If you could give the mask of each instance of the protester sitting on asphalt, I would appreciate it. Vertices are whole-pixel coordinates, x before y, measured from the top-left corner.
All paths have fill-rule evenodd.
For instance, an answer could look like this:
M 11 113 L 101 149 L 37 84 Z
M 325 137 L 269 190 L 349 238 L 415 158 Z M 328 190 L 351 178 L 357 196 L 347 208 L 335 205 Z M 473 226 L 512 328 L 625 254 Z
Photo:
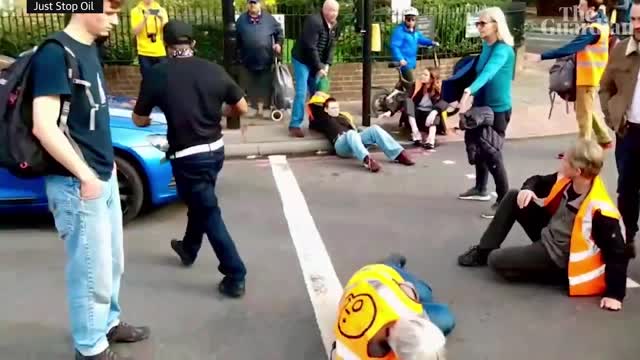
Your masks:
M 378 162 L 371 157 L 366 147 L 370 145 L 377 145 L 389 159 L 408 166 L 415 164 L 406 151 L 394 138 L 378 125 L 373 125 L 359 133 L 350 114 L 340 111 L 340 105 L 338 101 L 323 91 L 317 91 L 308 103 L 308 112 L 310 123 L 309 128 L 323 133 L 332 144 L 338 156 L 345 158 L 355 157 L 362 162 L 364 166 L 372 172 L 378 172 L 381 168 Z M 324 90 L 324 85 L 318 85 Z
M 428 284 L 406 270 L 406 258 L 401 255 L 393 254 L 381 262 L 364 266 L 353 275 L 346 286 L 339 305 L 334 331 L 336 339 L 334 343 L 335 359 L 364 359 L 377 358 L 407 360 L 428 360 L 445 359 L 445 350 L 446 336 L 452 332 L 455 326 L 455 319 L 448 306 L 433 302 L 432 290 Z
M 602 10 L 598 10 L 603 0 L 580 0 L 578 8 L 579 12 L 584 21 L 583 28 L 577 37 L 567 44 L 560 48 L 547 51 L 541 54 L 526 54 L 526 58 L 530 61 L 536 62 L 570 56 L 575 56 L 576 62 L 576 118 L 579 129 L 579 138 L 591 139 L 593 131 L 599 143 L 606 149 L 613 148 L 612 138 L 609 134 L 605 123 L 595 110 L 595 99 L 600 82 L 608 61 L 610 31 L 606 15 Z
M 430 67 L 423 70 L 418 81 L 415 83 L 412 95 L 412 99 L 415 109 L 415 114 L 417 126 L 422 135 L 422 146 L 427 149 L 434 149 L 436 146 L 436 134 L 438 129 L 441 129 L 441 133 L 447 134 L 447 128 L 445 122 L 447 111 L 449 110 L 450 104 L 441 99 L 442 82 L 439 69 Z M 407 117 L 404 113 L 401 119 L 401 127 L 405 127 L 409 125 L 407 121 Z
M 616 311 L 621 309 L 626 290 L 626 280 L 629 255 L 621 229 L 621 215 L 609 196 L 600 174 L 604 161 L 602 148 L 594 141 L 581 139 L 565 153 L 558 172 L 546 176 L 538 175 L 526 180 L 521 190 L 510 190 L 498 208 L 494 218 L 477 245 L 459 257 L 458 261 L 461 266 L 475 267 L 488 265 L 507 279 L 514 280 L 559 282 L 568 287 L 569 296 L 603 296 L 600 304 L 602 308 Z M 510 231 L 515 221 L 519 222 L 533 243 L 529 245 L 499 249 Z

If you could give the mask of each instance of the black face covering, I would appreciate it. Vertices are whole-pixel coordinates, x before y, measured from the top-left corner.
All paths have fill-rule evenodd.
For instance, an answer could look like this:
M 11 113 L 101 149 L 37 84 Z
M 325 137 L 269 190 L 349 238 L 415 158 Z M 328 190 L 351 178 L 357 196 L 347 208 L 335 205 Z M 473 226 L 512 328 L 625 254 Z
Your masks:
M 191 48 L 181 48 L 177 49 L 173 49 L 170 56 L 179 58 L 182 57 L 192 57 L 194 54 L 194 50 Z

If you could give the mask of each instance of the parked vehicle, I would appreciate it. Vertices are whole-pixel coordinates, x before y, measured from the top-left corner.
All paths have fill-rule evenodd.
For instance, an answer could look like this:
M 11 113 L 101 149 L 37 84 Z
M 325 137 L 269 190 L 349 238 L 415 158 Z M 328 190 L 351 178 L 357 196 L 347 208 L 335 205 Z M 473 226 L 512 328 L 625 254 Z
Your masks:
M 153 124 L 144 128 L 136 127 L 130 119 L 135 99 L 127 97 L 109 97 L 112 139 L 116 157 L 117 171 L 124 222 L 129 222 L 137 217 L 145 208 L 156 207 L 174 201 L 178 197 L 170 163 L 165 160 L 165 152 L 168 145 L 166 138 L 167 125 L 164 115 L 159 111 L 154 111 L 151 116 Z M 33 213 L 48 213 L 47 200 L 43 178 L 31 179 L 21 179 L 13 176 L 5 169 L 0 168 L 0 214 Z

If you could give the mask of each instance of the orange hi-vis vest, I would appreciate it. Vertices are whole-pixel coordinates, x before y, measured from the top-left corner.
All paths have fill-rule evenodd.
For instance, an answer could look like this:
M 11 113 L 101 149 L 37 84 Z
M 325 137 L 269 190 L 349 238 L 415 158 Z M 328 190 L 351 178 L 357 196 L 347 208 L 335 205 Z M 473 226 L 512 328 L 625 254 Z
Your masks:
M 425 316 L 423 306 L 408 296 L 399 285 L 405 281 L 399 273 L 391 267 L 383 264 L 372 264 L 364 267 L 357 271 L 346 285 L 338 310 L 334 331 L 336 339 L 335 346 L 335 360 L 365 360 L 372 359 L 368 354 L 368 347 L 371 340 L 382 328 L 402 317 L 413 316 Z M 398 360 L 392 350 L 386 357 L 374 359 L 389 360 Z
M 598 210 L 605 216 L 616 219 L 620 222 L 621 227 L 624 228 L 622 222 L 620 213 L 610 198 L 601 178 L 597 176 L 594 181 L 591 189 L 583 201 L 575 218 L 570 241 L 570 252 L 568 268 L 569 286 L 569 296 L 592 296 L 601 295 L 606 291 L 605 272 L 605 265 L 601 251 L 596 245 L 591 234 L 593 217 Z M 548 208 L 553 215 L 561 202 L 562 195 L 571 183 L 570 179 L 560 176 L 548 196 L 544 201 L 544 207 Z
M 592 23 L 585 28 L 584 31 L 591 31 L 596 28 L 600 34 L 598 42 L 587 47 L 577 53 L 576 62 L 576 86 L 599 86 L 602 77 L 608 62 L 609 54 L 609 36 L 610 30 L 607 24 Z

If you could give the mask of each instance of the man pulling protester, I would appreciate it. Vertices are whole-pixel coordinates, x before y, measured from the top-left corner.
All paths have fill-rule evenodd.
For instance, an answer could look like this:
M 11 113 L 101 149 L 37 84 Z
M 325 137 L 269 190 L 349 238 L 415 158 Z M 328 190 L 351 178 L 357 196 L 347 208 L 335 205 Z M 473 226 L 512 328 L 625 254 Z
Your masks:
M 173 19 L 164 26 L 164 39 L 169 57 L 168 62 L 154 66 L 143 80 L 139 97 L 134 109 L 133 120 L 137 126 L 149 126 L 151 109 L 158 105 L 167 118 L 169 147 L 168 154 L 176 181 L 178 194 L 186 202 L 188 209 L 188 221 L 183 241 L 173 240 L 171 246 L 186 267 L 192 265 L 195 261 L 201 246 L 203 235 L 206 234 L 220 262 L 219 270 L 225 276 L 218 288 L 222 294 L 233 297 L 242 297 L 245 292 L 245 266 L 223 221 L 215 190 L 216 181 L 224 161 L 224 145 L 221 126 L 221 116 L 239 116 L 247 112 L 247 106 L 242 89 L 234 82 L 221 66 L 194 56 L 193 26 Z

